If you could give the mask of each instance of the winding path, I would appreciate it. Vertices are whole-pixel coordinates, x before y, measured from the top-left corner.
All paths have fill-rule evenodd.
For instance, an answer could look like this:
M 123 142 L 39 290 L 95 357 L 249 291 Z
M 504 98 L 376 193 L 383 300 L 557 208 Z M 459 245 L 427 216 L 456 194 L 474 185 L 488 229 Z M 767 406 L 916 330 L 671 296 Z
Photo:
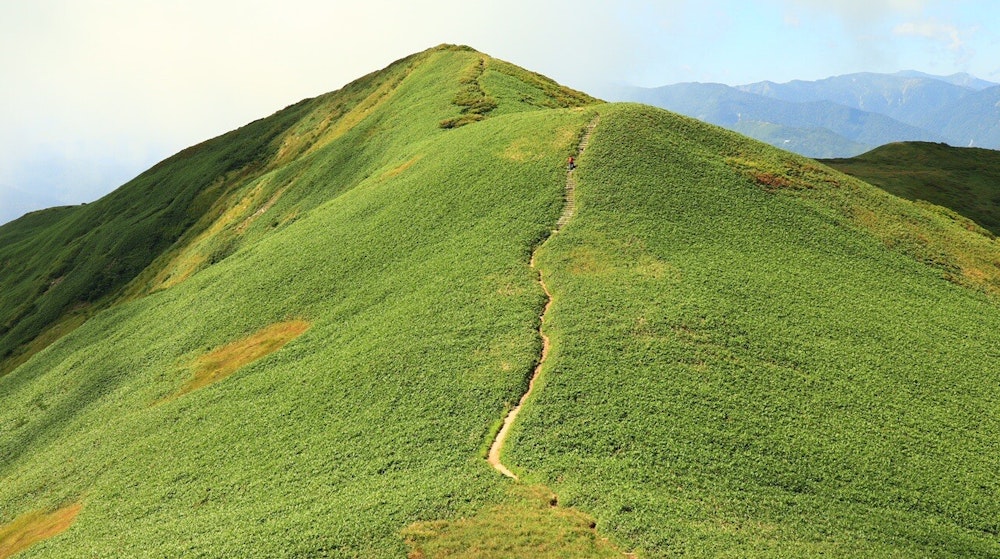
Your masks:
M 517 476 L 506 467 L 500 460 L 500 455 L 510 429 L 523 406 L 534 390 L 535 383 L 539 376 L 542 366 L 546 359 L 550 348 L 550 342 L 543 330 L 545 319 L 552 302 L 552 297 L 545 283 L 540 270 L 538 270 L 538 281 L 546 296 L 546 301 L 542 312 L 538 331 L 543 343 L 541 353 L 529 382 L 528 389 L 521 397 L 517 405 L 509 411 L 500 429 L 490 447 L 487 459 L 490 465 L 504 475 L 516 480 Z M 559 232 L 573 216 L 575 211 L 575 194 L 576 182 L 571 168 L 567 173 L 565 189 L 565 202 L 560 216 L 549 238 Z M 577 148 L 577 155 L 582 154 L 588 145 L 592 133 L 599 121 L 599 114 L 588 124 Z M 530 261 L 530 267 L 537 270 L 536 263 L 536 255 L 548 239 L 534 249 Z

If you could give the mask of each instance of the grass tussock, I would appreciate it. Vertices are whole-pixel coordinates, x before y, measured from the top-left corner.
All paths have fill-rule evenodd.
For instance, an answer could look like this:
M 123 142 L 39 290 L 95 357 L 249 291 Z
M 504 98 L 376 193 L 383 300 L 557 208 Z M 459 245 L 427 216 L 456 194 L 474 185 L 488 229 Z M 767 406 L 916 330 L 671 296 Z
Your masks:
M 65 531 L 72 525 L 82 508 L 82 504 L 76 503 L 48 513 L 37 511 L 23 515 L 4 525 L 0 526 L 0 559 L 8 559 L 35 544 L 60 534 Z
M 496 99 L 487 95 L 482 86 L 480 80 L 486 68 L 487 58 L 479 58 L 462 73 L 459 80 L 460 88 L 453 100 L 453 104 L 461 108 L 461 115 L 440 121 L 440 127 L 447 129 L 456 128 L 485 119 L 489 113 L 498 106 Z

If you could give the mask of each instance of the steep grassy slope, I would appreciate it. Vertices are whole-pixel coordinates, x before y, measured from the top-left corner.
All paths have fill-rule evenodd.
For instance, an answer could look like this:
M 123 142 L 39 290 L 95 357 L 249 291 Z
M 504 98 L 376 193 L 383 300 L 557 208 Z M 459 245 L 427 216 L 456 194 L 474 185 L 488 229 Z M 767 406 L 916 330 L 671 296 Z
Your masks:
M 828 160 L 823 163 L 910 200 L 921 200 L 946 207 L 974 221 L 996 234 L 1000 234 L 1000 151 L 971 148 L 956 148 L 941 144 L 912 142 L 886 145 L 854 158 Z
M 188 149 L 168 159 L 94 204 L 37 212 L 0 228 L 0 376 L 91 316 L 94 310 L 176 284 L 324 202 L 331 196 L 331 189 L 355 183 L 369 174 L 374 163 L 415 138 L 408 135 L 384 133 L 374 142 L 356 141 L 359 149 L 317 155 L 318 150 L 365 120 L 373 136 L 376 122 L 385 130 L 410 118 L 409 111 L 423 110 L 436 101 L 441 121 L 467 109 L 456 105 L 464 87 L 489 92 L 498 114 L 541 108 L 574 106 L 594 100 L 513 65 L 476 54 L 449 79 L 455 83 L 442 98 L 410 99 L 413 105 L 395 113 L 384 106 L 397 95 L 397 87 L 415 67 L 425 64 L 434 51 L 403 58 L 387 68 L 364 77 L 333 93 L 299 102 L 267 118 Z
M 26 345 L 60 321 L 77 325 L 93 305 L 106 300 L 143 270 L 157 256 L 206 216 L 217 202 L 248 177 L 257 176 L 269 158 L 273 139 L 301 116 L 308 103 L 300 103 L 266 120 L 261 120 L 216 139 L 188 149 L 158 165 L 94 204 L 53 209 L 33 213 L 0 228 L 0 375 L 19 363 L 18 354 L 33 353 Z
M 282 138 L 277 159 L 288 162 L 239 186 L 218 214 L 222 223 L 163 257 L 158 269 L 171 270 L 244 223 L 242 201 L 251 196 L 267 205 L 227 257 L 165 287 L 155 273 L 140 277 L 130 301 L 104 310 L 0 381 L 0 523 L 76 501 L 84 505 L 69 532 L 30 548 L 23 557 L 132 556 L 400 556 L 406 553 L 400 530 L 411 522 L 474 513 L 486 502 L 500 500 L 505 487 L 479 457 L 507 403 L 517 400 L 537 354 L 536 322 L 542 296 L 526 258 L 559 215 L 564 180 L 563 163 L 589 116 L 576 110 L 533 110 L 589 99 L 471 51 L 443 49 L 425 53 L 397 84 L 365 102 L 362 115 L 348 112 L 325 123 L 318 109 Z M 217 383 L 182 393 L 202 365 L 255 346 L 252 340 L 303 322 L 309 327 L 282 348 Z M 486 64 L 477 82 L 496 102 L 496 113 L 475 124 L 445 131 L 440 123 L 461 112 L 454 102 L 466 70 Z M 271 193 L 254 194 L 275 185 L 285 193 L 270 206 Z
M 549 333 L 553 346 L 537 397 L 523 409 L 505 460 L 524 480 L 550 483 L 563 502 L 595 512 L 602 527 L 650 556 L 998 556 L 998 445 L 1000 429 L 1000 316 L 995 283 L 956 285 L 966 252 L 986 251 L 993 259 L 979 264 L 995 277 L 1000 251 L 995 240 L 957 226 L 948 216 L 902 201 L 833 171 L 690 120 L 640 106 L 603 107 L 602 122 L 580 162 L 577 217 L 547 245 L 539 260 L 554 299 Z M 932 266 L 919 262 L 922 249 L 909 238 L 914 223 L 925 237 L 950 236 Z

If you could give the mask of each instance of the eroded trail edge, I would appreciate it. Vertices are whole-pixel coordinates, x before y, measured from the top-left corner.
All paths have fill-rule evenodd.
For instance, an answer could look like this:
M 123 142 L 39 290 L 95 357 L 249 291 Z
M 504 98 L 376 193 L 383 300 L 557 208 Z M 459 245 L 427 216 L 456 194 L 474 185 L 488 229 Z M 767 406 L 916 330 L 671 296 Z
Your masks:
M 538 332 L 542 342 L 542 350 L 529 382 L 528 389 L 520 398 L 517 405 L 510 410 L 490 447 L 487 460 L 492 467 L 507 477 L 517 480 L 517 476 L 501 462 L 500 456 L 510 429 L 523 406 L 533 392 L 537 380 L 550 348 L 550 340 L 544 332 L 545 320 L 552 302 L 552 297 L 544 281 L 543 275 L 536 265 L 536 257 L 540 249 L 565 226 L 575 213 L 575 192 L 576 184 L 572 167 L 567 172 L 563 209 L 554 229 L 547 239 L 536 247 L 532 253 L 529 266 L 537 271 L 539 283 L 546 297 L 546 302 L 542 311 Z M 588 146 L 591 134 L 598 124 L 600 115 L 594 117 L 586 127 L 577 148 L 577 155 L 582 154 Z

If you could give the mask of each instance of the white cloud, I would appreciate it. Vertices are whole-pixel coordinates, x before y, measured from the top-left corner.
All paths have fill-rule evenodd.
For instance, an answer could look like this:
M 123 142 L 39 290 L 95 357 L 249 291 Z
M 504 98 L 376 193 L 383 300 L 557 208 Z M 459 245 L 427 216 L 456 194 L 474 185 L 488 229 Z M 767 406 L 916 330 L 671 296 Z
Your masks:
M 917 14 L 922 12 L 928 4 L 928 0 L 781 0 L 784 5 L 794 13 L 803 10 L 831 14 L 842 19 L 850 25 L 865 24 L 880 21 L 891 14 Z
M 962 38 L 962 34 L 955 25 L 942 23 L 934 21 L 920 21 L 916 22 L 905 22 L 898 25 L 893 29 L 894 34 L 901 36 L 914 36 L 927 38 L 946 43 L 949 50 L 958 51 L 964 48 L 965 44 Z
M 952 58 L 956 66 L 964 69 L 973 58 L 976 50 L 969 44 L 968 38 L 973 36 L 975 32 L 974 28 L 962 30 L 954 24 L 931 20 L 904 22 L 894 27 L 893 34 L 899 37 L 910 37 L 927 40 L 931 51 L 943 48 Z

